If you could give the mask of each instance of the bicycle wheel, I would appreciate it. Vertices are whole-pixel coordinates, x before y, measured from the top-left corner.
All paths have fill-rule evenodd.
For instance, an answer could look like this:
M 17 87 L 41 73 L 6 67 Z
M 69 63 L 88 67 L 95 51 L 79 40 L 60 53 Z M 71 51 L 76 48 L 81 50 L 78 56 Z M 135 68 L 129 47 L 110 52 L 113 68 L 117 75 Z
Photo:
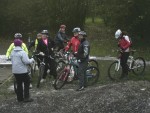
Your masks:
M 87 68 L 85 73 L 86 75 L 87 85 L 89 86 L 94 84 L 98 81 L 100 74 L 100 73 L 98 68 L 94 66 L 91 66 Z
M 93 66 L 98 67 L 99 66 L 97 61 L 93 59 L 89 59 L 88 64 L 88 66 Z
M 57 62 L 57 65 L 56 70 L 58 74 L 63 68 L 64 70 L 64 68 L 66 64 L 63 60 L 61 60 Z
M 64 86 L 67 81 L 69 73 L 69 71 L 68 71 L 64 68 L 58 75 L 54 83 L 54 85 L 53 85 L 56 90 L 60 89 Z
M 30 64 L 28 67 L 28 73 L 31 79 L 32 79 L 34 75 L 34 71 L 32 66 Z
M 43 65 L 42 64 L 39 68 L 38 76 L 37 87 L 38 88 L 39 88 L 41 79 L 42 79 L 44 72 L 45 66 Z
M 118 61 L 113 62 L 109 67 L 108 70 L 108 77 L 112 80 L 116 80 L 120 79 L 122 71 L 122 67 L 121 66 L 117 66 L 119 65 Z
M 133 73 L 136 75 L 142 75 L 144 73 L 145 69 L 146 66 L 145 61 L 142 57 L 137 57 L 132 63 L 132 68 L 131 68 Z

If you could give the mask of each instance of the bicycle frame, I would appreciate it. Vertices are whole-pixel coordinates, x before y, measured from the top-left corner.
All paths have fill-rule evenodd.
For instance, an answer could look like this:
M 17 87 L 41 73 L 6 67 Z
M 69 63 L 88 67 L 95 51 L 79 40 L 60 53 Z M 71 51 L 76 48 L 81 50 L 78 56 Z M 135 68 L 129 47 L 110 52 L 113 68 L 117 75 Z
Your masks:
M 132 63 L 134 62 L 134 57 L 130 55 L 127 61 L 129 69 L 130 69 L 130 70 L 135 68 L 132 67 Z M 121 63 L 120 59 L 119 57 L 116 61 L 119 63 L 116 63 L 115 70 L 118 71 L 119 71 L 119 70 Z M 138 68 L 137 66 L 136 68 Z

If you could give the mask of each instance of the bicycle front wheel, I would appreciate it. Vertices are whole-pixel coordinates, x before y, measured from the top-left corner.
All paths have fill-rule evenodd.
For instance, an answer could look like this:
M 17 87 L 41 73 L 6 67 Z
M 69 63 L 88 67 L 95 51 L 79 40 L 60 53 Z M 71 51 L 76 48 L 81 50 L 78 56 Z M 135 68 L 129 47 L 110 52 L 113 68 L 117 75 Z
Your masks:
M 57 62 L 57 65 L 56 70 L 58 74 L 63 68 L 64 70 L 64 68 L 66 64 L 63 60 L 61 60 Z
M 42 79 L 44 72 L 45 66 L 43 65 L 42 64 L 39 68 L 38 76 L 37 87 L 38 88 L 39 88 L 41 79 Z
M 140 57 L 138 57 L 133 61 L 132 66 L 132 72 L 136 75 L 143 75 L 143 74 L 145 70 L 146 65 L 145 62 L 144 58 Z
M 109 66 L 108 71 L 108 77 L 112 80 L 116 80 L 120 79 L 122 71 L 122 69 L 119 63 L 117 62 L 119 61 L 116 61 L 114 62 Z
M 99 69 L 98 68 L 94 66 L 91 66 L 87 68 L 85 74 L 86 74 L 87 84 L 89 86 L 94 84 L 98 81 L 100 74 Z
M 65 68 L 58 74 L 58 75 L 56 79 L 55 80 L 54 85 L 53 85 L 56 90 L 60 89 L 64 86 L 67 81 L 69 73 Z

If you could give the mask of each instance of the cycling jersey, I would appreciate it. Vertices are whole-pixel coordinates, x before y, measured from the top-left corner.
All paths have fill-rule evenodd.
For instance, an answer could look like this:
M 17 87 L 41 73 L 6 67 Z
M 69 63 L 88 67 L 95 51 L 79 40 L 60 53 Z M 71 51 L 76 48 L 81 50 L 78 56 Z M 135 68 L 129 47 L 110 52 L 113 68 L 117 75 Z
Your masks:
M 68 51 L 72 45 L 72 49 L 74 53 L 78 52 L 78 47 L 79 49 L 80 42 L 78 38 L 79 37 L 72 37 L 71 40 L 70 40 L 65 48 L 65 51 Z
M 9 58 L 10 58 L 11 53 L 14 48 L 15 48 L 14 43 L 12 43 L 9 47 L 6 53 L 6 57 Z M 26 44 L 24 43 L 22 43 L 22 46 L 21 46 L 24 51 L 28 54 L 28 50 Z

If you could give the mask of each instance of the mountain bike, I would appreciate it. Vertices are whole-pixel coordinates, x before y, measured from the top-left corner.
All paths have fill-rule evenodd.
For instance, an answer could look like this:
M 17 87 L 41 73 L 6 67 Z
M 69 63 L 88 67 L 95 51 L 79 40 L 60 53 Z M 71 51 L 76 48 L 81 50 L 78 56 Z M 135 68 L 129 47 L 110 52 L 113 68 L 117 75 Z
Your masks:
M 50 56 L 44 56 L 46 55 L 41 56 L 40 54 L 34 54 L 38 57 L 36 57 L 37 59 L 40 63 L 38 71 L 38 77 L 37 84 L 37 88 L 41 87 L 40 86 L 41 80 L 43 78 L 45 67 L 46 63 L 45 65 L 45 57 L 47 57 L 51 59 L 55 59 L 49 55 Z M 62 70 L 63 66 L 64 68 L 65 62 L 60 60 L 61 61 L 56 62 L 56 69 L 57 73 L 61 71 L 59 70 Z M 50 71 L 50 66 L 48 62 L 48 71 Z M 49 76 L 48 77 L 50 78 L 50 74 L 48 74 Z
M 78 69 L 79 65 L 76 58 L 70 53 L 69 53 L 68 57 L 67 55 L 68 62 L 65 66 L 63 70 L 61 70 L 61 71 L 58 75 L 54 83 L 54 85 L 53 85 L 56 90 L 61 89 L 65 84 L 74 81 L 72 80 L 77 80 L 78 78 Z M 85 72 L 87 83 L 87 85 L 92 85 L 98 81 L 99 77 L 99 75 L 100 73 L 98 68 L 94 66 L 88 66 Z
M 137 50 L 131 50 L 130 53 L 130 55 L 127 62 L 128 66 L 128 70 L 129 72 L 131 71 L 134 73 L 132 74 L 139 75 L 143 75 L 143 74 L 145 70 L 146 64 L 144 58 L 140 57 L 134 58 L 134 56 L 133 56 L 136 51 Z M 116 80 L 120 78 L 121 77 L 122 69 L 120 62 L 120 57 L 118 57 L 117 60 L 110 64 L 109 68 L 108 69 L 108 77 L 112 80 Z M 120 54 L 121 51 L 119 49 L 118 53 Z

